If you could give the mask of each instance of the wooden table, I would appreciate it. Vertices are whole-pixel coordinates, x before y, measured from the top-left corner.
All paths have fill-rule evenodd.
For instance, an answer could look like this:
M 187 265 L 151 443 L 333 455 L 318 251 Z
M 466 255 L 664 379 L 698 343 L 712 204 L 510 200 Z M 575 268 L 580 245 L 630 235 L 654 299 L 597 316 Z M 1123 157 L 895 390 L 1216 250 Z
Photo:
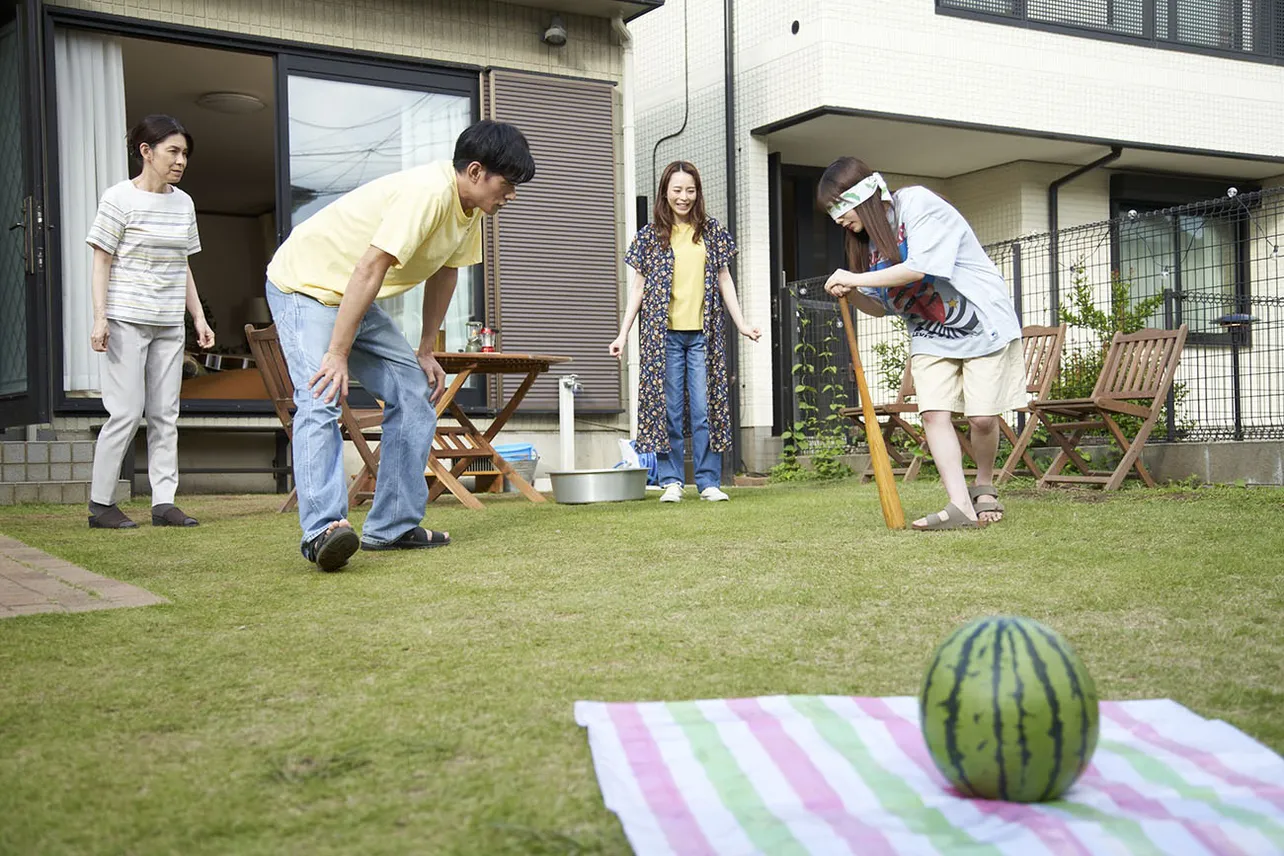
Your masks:
M 480 459 L 489 459 L 498 471 L 523 495 L 535 503 L 547 501 L 495 451 L 492 442 L 505 425 L 540 374 L 547 372 L 552 365 L 571 361 L 570 357 L 531 354 L 435 352 L 434 356 L 447 374 L 456 376 L 435 405 L 439 423 L 434 438 L 426 476 L 436 479 L 430 487 L 429 502 L 448 490 L 465 506 L 477 510 L 484 508 L 481 502 L 458 481 L 470 464 Z M 478 429 L 457 403 L 456 397 L 471 376 L 489 374 L 525 374 L 524 378 L 485 431 Z M 440 421 L 445 415 L 454 419 L 457 425 L 441 425 Z M 453 462 L 449 468 L 443 461 Z

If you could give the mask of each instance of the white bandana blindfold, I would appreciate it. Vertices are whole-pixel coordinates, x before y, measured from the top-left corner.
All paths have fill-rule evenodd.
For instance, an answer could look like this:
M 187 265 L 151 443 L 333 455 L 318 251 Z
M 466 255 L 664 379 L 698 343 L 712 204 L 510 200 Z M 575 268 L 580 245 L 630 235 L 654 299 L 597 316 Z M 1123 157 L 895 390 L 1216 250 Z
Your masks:
M 868 177 L 842 193 L 836 201 L 828 208 L 828 212 L 832 219 L 836 221 L 844 215 L 877 194 L 885 202 L 894 202 L 886 183 L 880 173 L 874 172 Z

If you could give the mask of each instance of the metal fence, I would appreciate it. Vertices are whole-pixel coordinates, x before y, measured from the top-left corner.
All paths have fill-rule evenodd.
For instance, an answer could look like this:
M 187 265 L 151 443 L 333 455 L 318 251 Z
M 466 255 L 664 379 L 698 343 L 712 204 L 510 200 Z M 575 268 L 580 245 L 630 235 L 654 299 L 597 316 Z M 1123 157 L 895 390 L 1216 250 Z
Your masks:
M 1187 323 L 1189 332 L 1163 424 L 1153 434 L 1156 440 L 1284 439 L 1284 187 L 1271 189 L 1160 210 L 1128 210 L 1115 219 L 986 245 L 986 251 L 1005 277 L 1023 324 L 1069 324 L 1062 368 L 1107 344 L 1114 329 L 1142 326 L 1172 329 Z M 837 302 L 823 292 L 824 278 L 788 283 L 784 303 L 784 353 L 795 367 L 789 424 L 798 418 L 802 395 L 824 415 L 835 392 L 854 405 L 857 399 Z M 895 369 L 908 341 L 893 319 L 856 314 L 857 336 L 866 375 L 876 402 L 892 401 L 899 381 Z M 831 376 L 842 388 L 822 393 L 829 381 L 796 368 L 817 363 L 798 360 L 798 355 L 821 355 L 838 370 Z M 1091 389 L 1072 390 L 1084 397 Z

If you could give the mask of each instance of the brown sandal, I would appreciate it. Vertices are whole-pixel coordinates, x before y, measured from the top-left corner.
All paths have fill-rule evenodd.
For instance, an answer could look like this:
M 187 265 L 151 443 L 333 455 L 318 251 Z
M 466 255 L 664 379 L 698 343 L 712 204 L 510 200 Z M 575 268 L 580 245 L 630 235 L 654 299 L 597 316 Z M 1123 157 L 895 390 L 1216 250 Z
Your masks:
M 917 531 L 941 531 L 957 529 L 973 529 L 982 528 L 985 524 L 979 521 L 970 519 L 955 504 L 949 503 L 944 510 L 927 516 L 925 525 L 911 525 Z
M 983 513 L 997 513 L 1002 516 L 1005 512 L 1004 507 L 997 497 L 997 488 L 993 485 L 975 485 L 968 488 L 969 495 L 973 502 L 975 512 L 979 515 Z

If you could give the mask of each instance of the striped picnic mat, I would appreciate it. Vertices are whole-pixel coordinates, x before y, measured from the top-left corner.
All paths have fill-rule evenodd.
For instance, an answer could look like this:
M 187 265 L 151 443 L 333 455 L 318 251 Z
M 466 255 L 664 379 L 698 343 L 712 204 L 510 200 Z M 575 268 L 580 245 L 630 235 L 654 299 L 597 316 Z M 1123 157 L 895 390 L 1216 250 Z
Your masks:
M 955 794 L 933 766 L 918 728 L 917 699 L 907 697 L 772 696 L 759 698 L 668 703 L 576 703 L 575 720 L 586 729 L 605 805 L 619 816 L 636 854 L 999 854 L 1284 854 L 1284 759 L 1224 722 L 1206 720 L 1170 700 L 1102 703 L 1100 740 L 1091 767 L 1061 801 L 1040 806 L 967 799 Z

